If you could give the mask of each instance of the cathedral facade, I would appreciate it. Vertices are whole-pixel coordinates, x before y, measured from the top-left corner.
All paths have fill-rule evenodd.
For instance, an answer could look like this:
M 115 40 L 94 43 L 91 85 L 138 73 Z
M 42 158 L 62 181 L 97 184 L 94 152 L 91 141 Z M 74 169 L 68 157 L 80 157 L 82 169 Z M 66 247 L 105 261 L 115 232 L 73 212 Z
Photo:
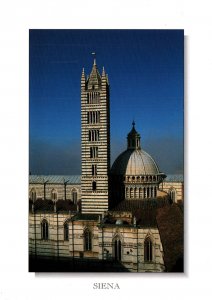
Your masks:
M 183 180 L 182 176 L 165 175 L 159 168 L 155 161 L 148 153 L 144 151 L 140 135 L 136 130 L 134 121 L 127 137 L 127 149 L 117 157 L 110 169 L 110 98 L 108 77 L 103 67 L 101 76 L 94 60 L 90 75 L 86 76 L 83 68 L 81 79 L 81 140 L 82 174 L 74 176 L 40 175 L 30 175 L 29 180 L 29 255 L 31 260 L 30 271 L 39 271 L 36 267 L 41 260 L 58 261 L 57 266 L 64 264 L 66 271 L 154 272 L 175 271 L 183 257 Z

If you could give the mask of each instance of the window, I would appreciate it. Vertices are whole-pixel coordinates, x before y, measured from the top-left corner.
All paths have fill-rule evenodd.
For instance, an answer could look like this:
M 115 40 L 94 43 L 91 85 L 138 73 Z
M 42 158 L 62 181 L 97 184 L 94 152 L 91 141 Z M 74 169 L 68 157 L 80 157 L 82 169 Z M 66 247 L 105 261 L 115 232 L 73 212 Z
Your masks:
M 147 198 L 149 198 L 149 188 L 148 186 L 146 190 L 147 192 Z
M 48 230 L 48 222 L 45 220 L 43 220 L 41 224 L 41 239 L 46 240 L 48 240 L 48 235 L 49 237 Z
M 85 251 L 91 251 L 92 247 L 92 238 L 91 231 L 88 229 L 87 228 L 84 232 L 84 247 Z
M 154 197 L 153 192 L 153 188 L 151 186 L 150 191 L 150 198 Z
M 157 197 L 157 188 L 155 186 L 154 191 L 154 197 Z
M 151 261 L 152 261 L 152 243 L 150 238 L 148 236 L 145 240 L 144 245 L 144 260 L 148 262 Z
M 72 200 L 76 205 L 77 203 L 77 191 L 74 189 L 72 192 Z
M 99 102 L 100 97 L 100 93 L 98 92 L 91 92 L 87 94 L 87 103 L 90 104 L 98 104 Z M 94 85 L 93 88 L 94 90 Z
M 134 192 L 133 194 L 133 188 L 130 188 L 130 198 L 134 198 L 133 197 Z
M 121 242 L 119 238 L 117 238 L 116 240 L 115 238 L 114 247 L 114 257 L 116 261 L 121 261 Z
M 98 147 L 90 147 L 90 158 L 97 158 L 98 156 Z
M 97 187 L 96 186 L 96 182 L 94 180 L 92 183 L 92 190 L 95 191 Z
M 129 198 L 129 190 L 127 186 L 126 189 L 126 198 Z
M 89 130 L 89 136 L 88 134 L 89 138 L 89 141 L 99 141 L 99 130 Z
M 54 188 L 51 192 L 51 199 L 54 201 L 58 200 L 57 199 L 57 192 Z
M 176 190 L 172 188 L 169 192 L 170 197 L 172 202 L 175 202 L 176 200 Z
M 64 225 L 64 241 L 68 241 L 69 239 L 69 226 L 67 222 L 65 222 Z
M 97 165 L 92 165 L 92 176 L 96 176 L 97 174 Z
M 36 201 L 36 190 L 33 188 L 32 190 L 31 188 L 30 197 L 33 202 Z
M 143 191 L 143 198 L 146 198 L 146 188 L 144 188 Z
M 100 112 L 98 111 L 89 111 L 87 114 L 87 123 L 90 124 L 95 124 L 100 122 Z
M 135 188 L 134 191 L 134 198 L 137 198 L 137 188 Z

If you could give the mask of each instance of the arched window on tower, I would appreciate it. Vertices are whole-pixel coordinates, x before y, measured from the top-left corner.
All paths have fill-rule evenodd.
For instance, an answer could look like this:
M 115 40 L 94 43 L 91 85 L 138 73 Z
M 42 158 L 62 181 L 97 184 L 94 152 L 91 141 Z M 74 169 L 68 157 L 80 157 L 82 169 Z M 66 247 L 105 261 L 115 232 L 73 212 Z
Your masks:
M 48 222 L 44 219 L 41 224 L 41 239 L 46 240 L 48 240 L 49 236 L 48 227 Z
M 152 251 L 152 242 L 150 238 L 151 237 L 147 237 L 145 240 L 144 245 L 144 261 L 149 262 L 151 262 L 153 258 Z
M 94 180 L 92 183 L 92 190 L 95 191 L 97 187 L 96 186 L 96 182 Z
M 92 166 L 92 176 L 96 176 L 97 174 L 97 165 L 95 164 L 93 165 Z
M 64 241 L 68 241 L 69 239 L 69 226 L 67 220 L 64 224 Z
M 92 249 L 92 234 L 91 232 L 87 227 L 84 232 L 84 250 L 87 251 L 91 251 Z

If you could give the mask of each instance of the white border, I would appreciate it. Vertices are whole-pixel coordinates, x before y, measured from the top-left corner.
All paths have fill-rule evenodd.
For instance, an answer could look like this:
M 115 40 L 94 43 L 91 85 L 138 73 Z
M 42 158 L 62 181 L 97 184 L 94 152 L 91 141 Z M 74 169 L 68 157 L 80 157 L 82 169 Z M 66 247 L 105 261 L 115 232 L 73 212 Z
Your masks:
M 154 299 L 209 299 L 211 295 L 211 261 L 210 257 L 211 249 L 211 201 L 209 192 L 211 181 L 211 141 L 212 137 L 211 128 L 212 44 L 212 23 L 210 1 L 187 1 L 177 0 L 173 1 L 139 0 L 124 1 L 119 0 L 97 1 L 46 0 L 26 1 L 5 1 L 0 11 L 0 47 L 1 51 L 0 60 L 0 90 L 1 108 L 0 112 L 1 170 L 1 197 L 0 220 L 1 245 L 0 266 L 0 299 L 47 299 L 92 297 L 96 299 L 100 297 L 121 297 L 125 299 L 130 297 Z M 166 274 L 152 275 L 132 274 L 128 275 L 124 274 L 76 274 L 36 276 L 27 272 L 28 268 L 26 257 L 28 253 L 27 229 L 28 225 L 27 218 L 28 214 L 27 210 L 28 136 L 28 32 L 29 28 L 71 28 L 103 28 L 154 29 L 185 29 L 186 40 L 185 83 L 185 93 L 186 165 L 187 169 L 186 184 L 186 259 L 186 273 L 182 275 Z M 93 290 L 93 282 L 118 282 L 121 290 Z

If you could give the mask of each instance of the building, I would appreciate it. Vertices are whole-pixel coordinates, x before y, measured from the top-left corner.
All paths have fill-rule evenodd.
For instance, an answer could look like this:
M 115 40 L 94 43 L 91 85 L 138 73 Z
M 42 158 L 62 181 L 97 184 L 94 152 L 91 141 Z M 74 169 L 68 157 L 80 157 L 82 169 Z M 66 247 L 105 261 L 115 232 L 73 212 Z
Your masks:
M 153 158 L 143 150 L 140 134 L 136 131 L 134 121 L 127 137 L 127 149 L 118 156 L 110 170 L 110 108 L 109 82 L 104 67 L 100 76 L 95 60 L 90 74 L 87 78 L 83 69 L 81 79 L 81 137 L 82 159 L 82 176 L 42 176 L 30 175 L 29 182 L 29 239 L 30 271 L 57 271 L 61 270 L 69 271 L 150 272 L 183 271 L 183 177 L 167 176 L 161 172 Z

